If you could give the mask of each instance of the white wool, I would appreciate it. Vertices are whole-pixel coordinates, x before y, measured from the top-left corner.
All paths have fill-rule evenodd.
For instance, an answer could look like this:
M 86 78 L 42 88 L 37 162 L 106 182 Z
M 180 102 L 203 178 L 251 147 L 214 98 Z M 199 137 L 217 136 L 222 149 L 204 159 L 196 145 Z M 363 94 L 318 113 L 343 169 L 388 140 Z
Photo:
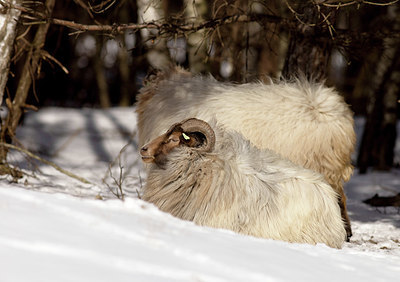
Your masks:
M 320 174 L 300 167 L 269 150 L 261 150 L 253 146 L 239 134 L 235 132 L 224 133 L 223 129 L 213 126 L 217 132 L 215 149 L 209 153 L 203 153 L 188 147 L 178 147 L 168 154 L 166 163 L 161 169 L 156 165 L 150 165 L 148 178 L 143 195 L 143 199 L 153 203 L 163 210 L 183 219 L 191 220 L 200 225 L 229 229 L 243 234 L 292 242 L 316 244 L 323 243 L 331 247 L 340 248 L 345 240 L 346 234 L 337 201 L 337 195 Z
M 351 157 L 355 142 L 355 133 L 353 127 L 353 115 L 348 106 L 336 91 L 323 85 L 300 80 L 290 83 L 286 82 L 272 83 L 267 85 L 262 83 L 249 83 L 241 85 L 219 82 L 211 77 L 195 76 L 179 68 L 173 71 L 161 73 L 144 88 L 139 95 L 137 108 L 138 120 L 139 146 L 143 145 L 166 131 L 170 125 L 185 119 L 194 117 L 209 122 L 215 118 L 223 128 L 238 131 L 255 146 L 262 149 L 271 149 L 298 165 L 320 172 L 339 195 L 344 219 L 349 223 L 346 207 L 346 199 L 343 187 L 343 181 L 348 181 L 352 173 Z

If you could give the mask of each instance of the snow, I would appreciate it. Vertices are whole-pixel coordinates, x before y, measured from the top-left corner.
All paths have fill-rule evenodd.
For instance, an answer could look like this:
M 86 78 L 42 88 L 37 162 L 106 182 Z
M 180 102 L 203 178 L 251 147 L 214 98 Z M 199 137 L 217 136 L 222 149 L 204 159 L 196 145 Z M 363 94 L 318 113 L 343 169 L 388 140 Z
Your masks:
M 177 219 L 138 198 L 145 176 L 138 155 L 135 137 L 136 120 L 133 108 L 118 108 L 106 110 L 45 108 L 36 113 L 29 113 L 17 135 L 20 142 L 29 150 L 92 182 L 85 184 L 39 162 L 28 161 L 22 153 L 12 151 L 9 157 L 10 162 L 23 167 L 26 175 L 18 180 L 3 176 L 0 181 L 0 282 L 47 281 L 302 281 L 397 281 L 400 274 L 400 215 L 396 208 L 376 209 L 361 202 L 377 193 L 383 196 L 393 195 L 400 192 L 400 170 L 383 173 L 373 172 L 366 175 L 355 174 L 346 187 L 350 215 L 354 234 L 350 243 L 346 243 L 340 251 L 323 245 L 294 244 L 245 236 L 229 231 L 197 226 L 192 223 Z M 119 179 L 126 196 L 124 201 L 117 199 L 111 191 L 117 192 Z

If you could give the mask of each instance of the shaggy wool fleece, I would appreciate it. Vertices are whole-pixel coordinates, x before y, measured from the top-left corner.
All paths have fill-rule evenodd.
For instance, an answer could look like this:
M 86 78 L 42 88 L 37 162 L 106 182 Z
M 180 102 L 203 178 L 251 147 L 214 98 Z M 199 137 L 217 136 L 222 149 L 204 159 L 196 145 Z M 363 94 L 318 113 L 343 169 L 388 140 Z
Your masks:
M 321 243 L 340 249 L 346 237 L 346 233 L 337 201 L 337 195 L 320 174 L 298 166 L 269 150 L 261 150 L 255 147 L 238 132 L 228 132 L 214 125 L 216 129 L 216 141 L 214 151 L 207 152 L 184 146 L 177 147 L 167 155 L 165 164 L 161 167 L 155 164 L 149 166 L 147 183 L 143 192 L 143 199 L 156 205 L 162 210 L 182 219 L 194 221 L 196 224 L 227 229 L 253 236 L 293 242 L 314 244 Z
M 261 149 L 270 149 L 299 165 L 321 173 L 338 194 L 343 218 L 346 224 L 347 234 L 351 236 L 350 220 L 347 213 L 345 193 L 343 187 L 343 183 L 349 180 L 353 170 L 351 163 L 351 155 L 354 149 L 355 139 L 353 115 L 343 98 L 333 89 L 317 83 L 313 83 L 303 80 L 265 84 L 261 83 L 249 83 L 240 85 L 220 82 L 209 76 L 195 76 L 184 70 L 177 68 L 171 71 L 159 73 L 149 80 L 138 96 L 137 104 L 139 145 L 143 145 L 163 133 L 173 124 L 187 118 L 195 117 L 210 122 L 214 117 L 225 129 L 238 131 L 255 146 Z

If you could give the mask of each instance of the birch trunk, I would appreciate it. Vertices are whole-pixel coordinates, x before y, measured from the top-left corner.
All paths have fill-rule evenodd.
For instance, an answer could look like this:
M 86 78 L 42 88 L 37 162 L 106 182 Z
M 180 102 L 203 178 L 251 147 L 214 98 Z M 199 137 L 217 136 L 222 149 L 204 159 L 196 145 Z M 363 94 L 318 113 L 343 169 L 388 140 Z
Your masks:
M 149 64 L 155 69 L 165 69 L 171 65 L 171 61 L 166 44 L 165 38 L 160 37 L 156 29 L 142 29 L 141 32 L 142 40 L 147 48 L 146 58 Z M 164 1 L 142 0 L 137 0 L 138 10 L 138 23 L 144 23 L 161 20 L 165 17 L 163 8 L 162 3 Z
M 11 55 L 13 51 L 13 45 L 16 34 L 16 28 L 18 19 L 20 15 L 20 11 L 13 9 L 9 7 L 2 1 L 0 3 L 0 105 L 2 105 L 5 87 L 8 79 L 9 67 Z M 11 5 L 20 4 L 21 0 L 10 0 Z
M 193 73 L 204 73 L 208 72 L 208 68 L 205 62 L 205 58 L 207 57 L 207 39 L 204 30 L 203 30 L 192 33 L 187 36 L 187 44 L 188 56 L 190 71 Z M 200 22 L 207 18 L 208 9 L 208 5 L 206 0 L 185 0 L 185 4 L 186 8 L 185 13 L 186 17 L 190 19 L 195 19 L 196 22 Z
M 13 139 L 17 128 L 26 105 L 25 103 L 33 80 L 38 67 L 41 56 L 41 51 L 45 43 L 46 36 L 50 23 L 46 23 L 39 26 L 37 30 L 29 51 L 28 52 L 23 69 L 18 84 L 15 96 L 12 102 L 8 103 L 9 112 L 5 122 L 2 126 L 1 131 L 1 141 L 9 141 Z M 6 148 L 2 146 L 0 152 L 0 163 L 5 163 L 8 152 Z M 46 9 L 50 15 L 51 14 L 55 4 L 55 0 L 46 0 Z

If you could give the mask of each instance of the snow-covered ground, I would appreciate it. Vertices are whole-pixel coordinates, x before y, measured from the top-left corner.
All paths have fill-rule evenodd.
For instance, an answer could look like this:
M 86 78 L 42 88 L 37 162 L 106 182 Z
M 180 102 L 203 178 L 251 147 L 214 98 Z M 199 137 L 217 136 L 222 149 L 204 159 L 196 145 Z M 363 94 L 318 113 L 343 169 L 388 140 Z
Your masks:
M 393 195 L 400 192 L 400 170 L 385 173 L 355 174 L 346 187 L 348 203 L 354 236 L 340 251 L 321 245 L 292 244 L 243 236 L 226 230 L 218 230 L 199 226 L 174 218 L 137 198 L 145 176 L 138 156 L 135 138 L 136 122 L 134 108 L 120 108 L 105 110 L 47 108 L 27 115 L 23 126 L 18 133 L 18 140 L 29 150 L 88 180 L 92 184 L 86 184 L 59 172 L 53 168 L 40 162 L 32 162 L 19 152 L 12 151 L 9 157 L 10 162 L 25 169 L 26 175 L 18 180 L 5 177 L 0 178 L 0 282 L 35 281 L 253 281 L 398 281 L 400 274 L 400 215 L 397 209 L 391 208 L 377 210 L 361 202 L 377 193 L 383 196 Z M 115 197 L 120 185 L 126 194 L 124 202 Z

